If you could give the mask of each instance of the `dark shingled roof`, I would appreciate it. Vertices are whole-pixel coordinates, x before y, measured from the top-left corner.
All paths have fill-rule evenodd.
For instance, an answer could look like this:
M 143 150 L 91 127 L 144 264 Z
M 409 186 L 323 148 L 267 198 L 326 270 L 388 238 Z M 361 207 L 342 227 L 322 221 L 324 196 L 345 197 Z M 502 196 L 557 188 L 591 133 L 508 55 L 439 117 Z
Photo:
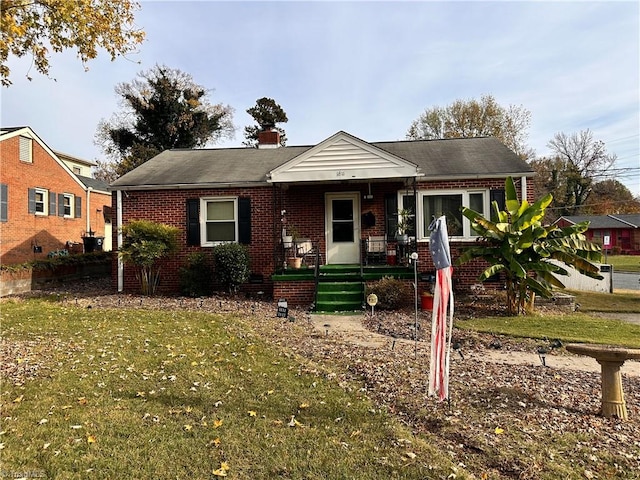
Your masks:
M 111 188 L 166 186 L 179 185 L 184 186 L 242 184 L 266 184 L 268 172 L 314 147 L 309 145 L 265 149 L 247 148 L 213 149 L 185 149 L 167 150 L 111 183 Z M 480 138 L 382 142 L 369 144 L 419 166 L 427 178 L 468 177 L 472 178 L 502 175 L 532 175 L 533 171 L 529 165 L 495 138 L 484 137 Z
M 90 187 L 94 189 L 99 191 L 108 192 L 109 188 L 109 184 L 101 180 L 76 174 L 76 177 L 83 183 L 86 188 Z
M 589 228 L 594 229 L 632 228 L 640 228 L 640 213 L 634 214 L 597 215 L 563 216 L 562 218 L 574 224 L 580 223 L 586 221 L 590 222 Z

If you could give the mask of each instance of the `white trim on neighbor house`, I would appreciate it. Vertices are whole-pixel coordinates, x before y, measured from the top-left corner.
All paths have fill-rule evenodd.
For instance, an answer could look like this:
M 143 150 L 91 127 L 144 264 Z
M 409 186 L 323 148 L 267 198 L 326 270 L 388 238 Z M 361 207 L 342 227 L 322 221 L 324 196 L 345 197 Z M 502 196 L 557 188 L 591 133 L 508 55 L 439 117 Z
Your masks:
M 63 207 L 62 205 L 63 213 L 63 218 L 74 218 L 75 198 L 74 194 L 63 193 Z
M 4 141 L 16 136 L 20 136 L 30 138 L 38 143 L 60 166 L 66 173 L 70 175 L 73 180 L 85 191 L 86 187 L 77 177 L 65 162 L 62 161 L 55 152 L 46 145 L 30 127 L 24 127 L 13 131 L 8 131 L 2 130 L 0 133 L 0 141 Z M 32 156 L 33 154 L 33 145 L 32 148 Z
M 348 134 L 340 131 L 307 151 L 274 169 L 269 173 L 267 181 L 273 183 L 362 180 L 418 177 L 422 175 L 416 165 Z
M 33 189 L 35 192 L 34 215 L 47 216 L 49 215 L 49 198 L 50 192 L 46 189 L 36 187 Z

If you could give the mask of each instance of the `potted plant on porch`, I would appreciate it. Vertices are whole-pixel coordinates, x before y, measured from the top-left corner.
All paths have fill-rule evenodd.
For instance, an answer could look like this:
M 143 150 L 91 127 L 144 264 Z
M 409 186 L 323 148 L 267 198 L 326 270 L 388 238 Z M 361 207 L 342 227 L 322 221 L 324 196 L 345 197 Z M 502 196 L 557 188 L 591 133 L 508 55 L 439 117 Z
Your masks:
M 411 210 L 407 209 L 401 209 L 398 213 L 399 219 L 398 223 L 396 227 L 396 239 L 400 245 L 405 245 L 409 243 L 408 232 L 411 226 L 410 218 L 412 214 Z
M 287 259 L 287 264 L 289 268 L 299 269 L 301 266 L 302 258 L 297 256 L 297 241 L 299 237 L 299 233 L 295 225 L 291 224 L 286 227 L 286 233 L 289 235 L 283 236 L 283 241 L 285 248 L 290 255 Z

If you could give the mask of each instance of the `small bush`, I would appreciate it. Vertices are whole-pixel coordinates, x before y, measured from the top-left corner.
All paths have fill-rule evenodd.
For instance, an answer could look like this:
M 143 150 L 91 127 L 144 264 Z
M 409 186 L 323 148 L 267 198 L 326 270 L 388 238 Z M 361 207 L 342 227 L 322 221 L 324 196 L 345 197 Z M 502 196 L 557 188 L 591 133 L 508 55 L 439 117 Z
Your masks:
M 205 253 L 199 252 L 190 254 L 187 258 L 187 262 L 185 266 L 180 269 L 179 274 L 180 288 L 183 295 L 192 297 L 207 296 L 211 294 L 212 288 L 212 283 L 213 270 L 210 260 Z
M 244 246 L 239 244 L 221 244 L 213 248 L 213 254 L 215 265 L 215 275 L 216 281 L 225 286 L 231 292 L 236 292 L 240 284 L 244 283 L 249 279 L 250 271 L 250 261 L 248 249 Z
M 367 290 L 367 295 L 374 293 L 378 298 L 378 302 L 377 307 L 381 309 L 391 310 L 395 310 L 409 305 L 413 298 L 411 286 L 407 283 L 389 276 L 386 276 L 381 279 L 368 285 Z

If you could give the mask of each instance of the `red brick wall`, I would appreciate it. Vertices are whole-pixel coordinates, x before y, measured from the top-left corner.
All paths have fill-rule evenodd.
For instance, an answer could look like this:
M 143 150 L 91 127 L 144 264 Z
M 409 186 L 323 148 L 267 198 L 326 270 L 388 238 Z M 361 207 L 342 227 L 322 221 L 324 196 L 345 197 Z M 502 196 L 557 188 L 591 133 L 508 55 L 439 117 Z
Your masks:
M 293 304 L 311 303 L 313 295 L 313 286 L 303 282 L 279 283 L 274 287 L 269 277 L 281 266 L 275 263 L 274 254 L 278 249 L 282 224 L 280 214 L 282 210 L 286 210 L 287 223 L 295 225 L 301 237 L 318 242 L 321 252 L 325 251 L 325 192 L 359 191 L 361 200 L 361 213 L 372 212 L 376 218 L 376 225 L 370 228 L 362 227 L 361 232 L 363 240 L 369 235 L 381 235 L 385 233 L 384 195 L 406 189 L 399 182 L 372 183 L 373 200 L 365 200 L 363 196 L 369 193 L 368 183 L 319 185 L 291 185 L 285 191 L 270 186 L 247 188 L 176 190 L 130 191 L 123 195 L 123 218 L 125 222 L 135 219 L 145 219 L 177 226 L 180 230 L 180 253 L 163 263 L 160 293 L 178 293 L 179 268 L 185 264 L 187 255 L 192 252 L 212 250 L 208 247 L 186 246 L 186 199 L 214 196 L 251 196 L 252 224 L 252 241 L 249 247 L 252 261 L 252 272 L 263 276 L 265 284 L 256 287 L 275 298 L 286 297 Z M 504 188 L 504 179 L 476 179 L 455 181 L 421 182 L 417 189 Z M 478 282 L 477 277 L 486 266 L 477 261 L 455 269 L 454 276 L 457 289 L 463 289 Z M 427 242 L 420 242 L 418 246 L 420 272 L 433 270 Z M 139 287 L 132 268 L 125 267 L 125 291 L 137 291 Z M 454 261 L 460 254 L 461 249 L 470 243 L 452 242 L 451 247 Z M 114 250 L 117 245 L 116 237 L 118 226 L 114 224 Z M 535 197 L 531 181 L 528 190 L 530 198 Z M 114 194 L 114 213 L 116 207 Z
M 8 221 L 0 224 L 0 262 L 7 264 L 15 264 L 46 257 L 49 252 L 63 249 L 68 241 L 82 243 L 82 238 L 86 228 L 86 195 L 83 188 L 37 141 L 33 139 L 33 163 L 28 163 L 19 161 L 19 135 L 0 141 L 0 155 L 2 166 L 0 174 L 0 183 L 8 185 Z M 37 215 L 28 212 L 28 188 L 41 188 L 57 194 L 66 193 L 82 198 L 82 213 L 80 218 L 65 218 L 54 215 L 49 216 Z M 111 203 L 109 195 L 92 193 L 91 202 L 92 215 L 96 214 L 96 209 Z M 98 236 L 104 235 L 104 220 L 91 216 L 91 228 L 96 231 Z M 42 253 L 34 253 L 34 245 L 42 246 Z
M 314 295 L 315 283 L 312 281 L 280 281 L 274 283 L 273 292 L 273 297 L 275 301 L 281 298 L 287 299 L 288 305 L 297 306 L 307 306 L 312 304 L 314 300 Z
M 186 232 L 186 199 L 197 199 L 203 197 L 251 197 L 251 222 L 252 238 L 249 247 L 252 273 L 262 275 L 265 283 L 256 287 L 270 295 L 272 290 L 270 277 L 274 270 L 274 225 L 280 224 L 280 213 L 275 214 L 273 206 L 273 192 L 271 187 L 255 188 L 172 190 L 130 191 L 122 194 L 123 204 L 123 222 L 144 219 L 177 227 L 180 231 L 178 242 L 180 251 L 174 256 L 162 262 L 160 293 L 175 294 L 179 292 L 179 269 L 185 265 L 188 254 L 196 252 L 211 252 L 212 247 L 188 246 Z M 139 285 L 133 267 L 125 266 L 124 287 L 125 291 L 139 291 Z M 114 218 L 113 237 L 113 249 L 117 250 L 117 232 L 119 227 Z M 113 206 L 116 213 L 116 198 L 114 194 Z M 117 285 L 117 277 L 114 277 L 114 285 Z M 117 268 L 114 268 L 114 275 L 117 275 Z

